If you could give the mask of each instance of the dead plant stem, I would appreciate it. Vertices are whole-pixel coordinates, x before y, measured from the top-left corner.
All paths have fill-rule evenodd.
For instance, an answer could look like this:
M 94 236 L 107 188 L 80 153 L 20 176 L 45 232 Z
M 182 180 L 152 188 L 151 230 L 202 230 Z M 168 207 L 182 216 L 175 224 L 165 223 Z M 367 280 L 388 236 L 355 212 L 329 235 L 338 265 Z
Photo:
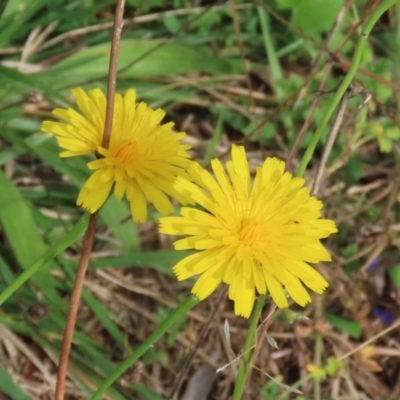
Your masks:
M 327 141 L 325 146 L 323 152 L 317 171 L 312 189 L 311 194 L 315 196 L 318 192 L 323 175 L 325 170 L 325 166 L 329 155 L 331 151 L 336 138 L 343 121 L 347 105 L 349 95 L 346 91 L 341 100 L 337 114 L 332 127 L 329 133 Z
M 319 103 L 321 96 L 316 96 L 313 101 L 310 110 L 304 123 L 289 154 L 286 161 L 286 168 L 290 171 L 292 168 L 292 163 L 297 154 L 299 150 L 304 137 L 312 122 L 312 118 Z M 328 78 L 332 69 L 332 63 L 327 64 L 327 69 L 319 87 L 319 91 L 320 93 L 324 91 L 326 84 Z
M 118 59 L 118 55 L 122 30 L 124 22 L 123 17 L 125 4 L 125 0 L 118 0 L 116 8 L 114 22 L 110 58 L 108 80 L 107 105 L 105 123 L 102 143 L 102 147 L 108 148 L 111 134 L 113 120 L 114 106 L 114 102 L 116 83 Z
M 81 294 L 90 257 L 93 245 L 98 212 L 94 212 L 90 217 L 87 230 L 84 238 L 82 251 L 72 292 L 70 302 L 68 315 L 64 332 L 59 362 L 55 392 L 55 400 L 63 400 L 70 351 L 80 300 Z M 112 129 L 117 69 L 118 55 L 119 47 L 123 24 L 123 16 L 125 4 L 125 0 L 118 0 L 115 13 L 110 59 L 108 80 L 107 101 L 104 130 L 103 134 L 102 147 L 108 148 Z
M 84 238 L 82 251 L 73 288 L 70 300 L 66 325 L 64 330 L 62 346 L 59 361 L 56 386 L 55 391 L 55 400 L 62 400 L 64 397 L 64 392 L 69 356 L 76 319 L 83 285 L 87 268 L 91 253 L 96 225 L 97 213 L 93 213 L 90 217 L 87 230 Z

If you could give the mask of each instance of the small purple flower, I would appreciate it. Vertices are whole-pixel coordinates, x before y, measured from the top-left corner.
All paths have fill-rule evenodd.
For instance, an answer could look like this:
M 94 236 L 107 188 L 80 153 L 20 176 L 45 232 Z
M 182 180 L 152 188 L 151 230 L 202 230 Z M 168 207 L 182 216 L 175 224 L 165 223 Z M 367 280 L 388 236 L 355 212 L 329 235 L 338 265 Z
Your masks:
M 375 317 L 381 320 L 384 324 L 388 324 L 392 323 L 395 318 L 395 316 L 393 312 L 380 307 L 376 307 L 373 309 L 373 313 Z
M 375 270 L 379 264 L 381 260 L 378 256 L 376 259 L 372 261 L 372 262 L 368 267 L 367 269 L 370 270 Z

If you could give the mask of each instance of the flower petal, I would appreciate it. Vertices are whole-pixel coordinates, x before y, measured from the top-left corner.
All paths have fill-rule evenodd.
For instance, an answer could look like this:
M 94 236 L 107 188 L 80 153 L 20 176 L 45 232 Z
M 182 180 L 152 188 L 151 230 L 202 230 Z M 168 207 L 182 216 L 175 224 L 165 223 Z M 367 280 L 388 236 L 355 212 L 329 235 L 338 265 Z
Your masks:
M 195 284 L 192 289 L 192 293 L 201 300 L 203 300 L 209 296 L 218 286 L 222 280 L 223 267 L 219 263 L 211 268 L 205 271 L 199 278 Z

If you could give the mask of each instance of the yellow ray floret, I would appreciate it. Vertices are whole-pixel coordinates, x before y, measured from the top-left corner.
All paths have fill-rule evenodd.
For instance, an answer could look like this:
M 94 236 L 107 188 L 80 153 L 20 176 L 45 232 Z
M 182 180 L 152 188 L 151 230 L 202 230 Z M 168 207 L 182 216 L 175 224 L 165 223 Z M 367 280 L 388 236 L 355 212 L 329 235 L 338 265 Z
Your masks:
M 165 114 L 161 109 L 153 110 L 144 103 L 136 104 L 136 91 L 130 88 L 124 95 L 116 94 L 112 129 L 109 148 L 102 147 L 102 141 L 105 121 L 106 99 L 100 88 L 86 92 L 79 87 L 72 91 L 77 103 L 80 113 L 72 109 L 54 109 L 53 114 L 65 122 L 43 121 L 42 131 L 55 134 L 60 147 L 66 150 L 60 153 L 61 158 L 84 155 L 95 155 L 100 158 L 88 163 L 88 168 L 94 171 L 81 190 L 76 203 L 93 213 L 98 210 L 107 199 L 112 189 L 119 201 L 125 194 L 130 204 L 133 219 L 137 222 L 145 222 L 147 215 L 147 201 L 153 204 L 158 211 L 164 215 L 172 213 L 173 209 L 169 196 L 173 197 L 183 204 L 193 201 L 172 186 L 177 177 L 188 177 L 185 169 L 188 165 L 190 156 L 186 151 L 191 147 L 180 142 L 187 134 L 172 132 L 173 123 L 161 124 Z
M 205 211 L 188 207 L 182 207 L 180 216 L 160 218 L 160 231 L 166 234 L 187 236 L 173 243 L 176 250 L 193 249 L 199 251 L 176 264 L 173 270 L 179 281 L 200 275 L 191 291 L 201 300 L 208 296 L 223 282 L 229 285 L 229 298 L 235 302 L 235 315 L 249 317 L 253 307 L 256 293 L 263 294 L 268 292 L 279 308 L 288 307 L 287 293 L 298 305 L 304 306 L 312 300 L 306 287 L 320 294 L 328 287 L 328 282 L 308 263 L 317 263 L 321 261 L 330 261 L 331 257 L 320 241 L 338 230 L 333 221 L 321 218 L 322 202 L 311 196 L 302 178 L 297 178 L 286 172 L 284 163 L 276 158 L 268 158 L 258 170 L 252 183 L 244 147 L 233 145 L 232 150 L 232 160 L 227 162 L 225 170 L 218 158 L 211 161 L 214 177 L 194 161 L 187 169 L 190 180 L 180 176 L 173 186 L 179 193 L 201 206 Z

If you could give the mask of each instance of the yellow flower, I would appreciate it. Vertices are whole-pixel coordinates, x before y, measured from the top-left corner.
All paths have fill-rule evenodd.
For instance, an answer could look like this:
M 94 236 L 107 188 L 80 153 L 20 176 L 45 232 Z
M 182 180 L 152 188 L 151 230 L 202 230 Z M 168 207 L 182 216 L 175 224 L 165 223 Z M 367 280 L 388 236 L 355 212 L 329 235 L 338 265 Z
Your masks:
M 160 231 L 165 234 L 190 236 L 174 242 L 175 250 L 194 249 L 200 251 L 181 260 L 173 269 L 179 281 L 201 274 L 192 291 L 201 301 L 211 294 L 222 281 L 229 285 L 229 298 L 235 302 L 235 314 L 249 318 L 255 299 L 255 291 L 261 294 L 269 293 L 279 308 L 287 307 L 288 303 L 284 288 L 297 304 L 304 306 L 312 300 L 303 285 L 320 294 L 328 287 L 328 282 L 308 264 L 331 260 L 330 255 L 319 241 L 338 230 L 332 220 L 320 219 L 322 203 L 310 195 L 309 190 L 303 187 L 305 179 L 293 177 L 289 172 L 284 172 L 285 163 L 275 158 L 267 158 L 262 167 L 258 167 L 252 184 L 244 147 L 232 146 L 232 161 L 227 162 L 228 177 L 219 159 L 211 160 L 215 178 L 198 164 L 193 162 L 187 169 L 192 182 L 179 176 L 174 186 L 184 196 L 189 196 L 206 211 L 183 206 L 180 216 L 161 218 Z
M 161 109 L 153 110 L 144 103 L 137 104 L 135 90 L 129 89 L 123 98 L 120 94 L 115 94 L 115 103 L 112 132 L 108 149 L 101 147 L 105 121 L 106 98 L 100 89 L 96 88 L 86 93 L 79 87 L 72 91 L 82 114 L 70 109 L 54 109 L 53 114 L 66 122 L 44 121 L 42 130 L 55 135 L 61 148 L 67 150 L 60 153 L 60 157 L 66 157 L 95 154 L 100 158 L 87 164 L 90 169 L 95 171 L 87 181 L 80 192 L 77 203 L 92 213 L 98 210 L 107 199 L 113 187 L 115 195 L 120 201 L 125 194 L 130 204 L 133 219 L 137 222 L 145 222 L 147 215 L 146 197 L 161 214 L 167 215 L 173 212 L 173 207 L 167 195 L 174 197 L 183 204 L 187 203 L 187 199 L 172 187 L 177 176 L 187 176 L 185 168 L 189 163 L 188 145 L 181 144 L 180 140 L 186 136 L 184 132 L 176 133 L 171 132 L 174 123 L 160 124 L 165 114 Z

